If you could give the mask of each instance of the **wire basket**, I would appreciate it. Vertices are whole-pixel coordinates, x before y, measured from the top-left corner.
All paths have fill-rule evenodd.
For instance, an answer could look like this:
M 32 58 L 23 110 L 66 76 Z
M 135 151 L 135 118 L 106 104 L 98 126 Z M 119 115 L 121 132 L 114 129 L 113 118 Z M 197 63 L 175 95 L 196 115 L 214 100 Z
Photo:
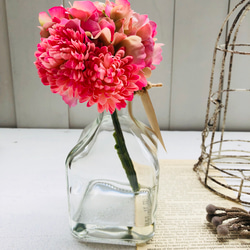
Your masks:
M 197 172 L 199 180 L 208 188 L 225 198 L 248 205 L 250 205 L 250 132 L 247 138 L 248 133 L 242 133 L 242 138 L 237 132 L 237 139 L 234 132 L 230 132 L 234 128 L 231 121 L 249 119 L 250 115 L 243 112 L 242 105 L 244 106 L 244 110 L 250 109 L 250 79 L 247 75 L 250 71 L 250 44 L 242 42 L 239 39 L 246 39 L 246 35 L 240 35 L 242 27 L 248 27 L 250 30 L 250 15 L 246 15 L 250 12 L 250 1 L 243 0 L 238 3 L 227 16 L 221 28 L 217 38 L 213 56 L 213 60 L 205 122 L 205 127 L 202 133 L 201 155 L 198 161 L 193 168 Z M 250 125 L 246 120 L 244 124 L 249 124 L 249 126 L 242 127 L 238 126 L 241 130 L 249 131 Z M 239 65 L 249 65 L 247 70 Z M 224 39 L 224 43 L 220 41 Z

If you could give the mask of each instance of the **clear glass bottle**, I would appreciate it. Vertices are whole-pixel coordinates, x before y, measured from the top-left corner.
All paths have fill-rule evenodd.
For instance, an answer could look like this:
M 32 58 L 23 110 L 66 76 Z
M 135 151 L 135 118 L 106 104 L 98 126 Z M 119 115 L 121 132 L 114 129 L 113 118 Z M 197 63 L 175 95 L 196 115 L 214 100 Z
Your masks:
M 153 132 L 140 122 L 132 120 L 127 113 L 126 108 L 118 112 L 118 117 L 125 141 L 128 152 L 133 163 L 139 185 L 139 191 L 133 191 L 115 148 L 114 129 L 110 113 L 103 113 L 91 124 L 84 129 L 77 144 L 69 154 L 66 161 L 67 175 L 67 184 L 70 224 L 71 230 L 74 236 L 82 241 L 93 242 L 128 245 L 134 245 L 146 242 L 153 237 L 155 228 L 155 218 L 156 212 L 159 177 L 159 167 L 157 155 L 157 143 Z

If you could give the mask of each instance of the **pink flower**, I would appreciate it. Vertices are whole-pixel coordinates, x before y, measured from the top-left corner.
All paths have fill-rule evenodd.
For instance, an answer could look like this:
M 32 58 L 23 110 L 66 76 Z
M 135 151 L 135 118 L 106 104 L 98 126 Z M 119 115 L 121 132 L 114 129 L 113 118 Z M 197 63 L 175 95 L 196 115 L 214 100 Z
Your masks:
M 70 106 L 75 106 L 78 100 L 81 102 L 87 102 L 87 106 L 91 106 L 96 103 L 99 112 L 106 110 L 113 114 L 115 108 L 120 109 L 126 106 L 126 100 L 132 100 L 135 91 L 139 90 L 147 84 L 142 73 L 137 65 L 132 63 L 134 57 L 130 56 L 125 56 L 125 48 L 120 48 L 114 55 L 114 49 L 112 45 L 99 48 L 87 37 L 83 29 L 81 28 L 79 19 L 71 19 L 73 20 L 62 19 L 60 24 L 55 24 L 49 30 L 50 36 L 47 38 L 41 38 L 41 43 L 37 46 L 38 50 L 35 54 L 37 59 L 35 63 L 38 70 L 38 74 L 41 80 L 44 85 L 50 85 L 51 92 L 60 94 L 65 102 Z
M 89 58 L 89 53 L 95 49 L 95 45 L 89 42 L 89 40 L 83 30 L 81 29 L 79 20 L 75 19 L 76 20 L 66 20 L 64 25 L 56 24 L 51 28 L 49 29 L 50 35 L 48 38 L 41 38 L 41 43 L 37 45 L 38 51 L 34 52 L 37 59 L 35 63 L 38 70 L 38 74 L 41 80 L 44 85 L 50 85 L 52 93 L 59 93 L 63 98 L 65 102 L 71 106 L 75 106 L 79 96 L 78 93 L 81 89 L 84 78 L 83 77 L 83 72 L 85 69 L 85 61 Z
M 130 3 L 126 0 L 118 0 L 114 3 L 107 0 L 106 3 L 105 13 L 113 19 L 115 23 L 116 27 L 116 32 L 114 36 L 115 41 L 113 41 L 114 46 L 118 48 L 123 46 L 126 47 L 126 55 L 132 55 L 134 59 L 133 63 L 137 64 L 140 68 L 147 67 L 151 69 L 151 70 L 155 69 L 155 65 L 159 64 L 162 59 L 161 52 L 162 52 L 161 47 L 164 44 L 156 44 L 154 38 L 157 33 L 156 30 L 157 26 L 156 23 L 150 20 L 147 15 L 141 15 L 131 10 Z
M 133 11 L 128 0 L 116 0 L 115 3 L 113 3 L 108 0 L 106 2 L 105 14 L 115 21 L 113 22 L 117 22 L 119 23 L 122 19 L 123 21 L 123 25 L 124 25 L 126 29 L 129 23 L 129 20 L 133 12 Z
M 146 85 L 139 75 L 138 67 L 134 64 L 132 64 L 133 58 L 130 56 L 125 56 L 125 52 L 124 48 L 119 49 L 117 53 L 113 56 L 109 48 L 107 47 L 100 48 L 96 48 L 95 51 L 90 53 L 89 59 L 86 63 L 86 69 L 84 72 L 84 76 L 85 80 L 83 84 L 83 90 L 80 94 L 79 102 L 83 102 L 87 101 L 87 106 L 92 106 L 93 104 L 97 104 L 98 111 L 101 113 L 105 110 L 113 113 L 116 107 L 119 110 L 127 105 L 125 101 L 132 101 L 134 94 L 134 92 L 140 89 Z
M 151 70 L 155 69 L 155 65 L 159 64 L 162 59 L 162 51 L 161 47 L 163 44 L 155 43 L 156 27 L 156 23 L 150 20 L 147 15 L 141 15 L 133 11 L 128 0 L 116 0 L 113 2 L 106 0 L 106 3 L 86 1 L 75 1 L 71 7 L 66 9 L 61 6 L 56 6 L 48 10 L 48 14 L 42 11 L 39 15 L 41 41 L 37 47 L 35 64 L 38 70 L 38 74 L 43 84 L 50 86 L 52 92 L 60 94 L 65 102 L 71 107 L 76 105 L 78 101 L 83 102 L 87 102 L 87 107 L 96 104 L 99 112 L 106 110 L 113 113 L 116 108 L 119 109 L 126 106 L 126 102 L 133 99 L 134 92 L 141 89 L 147 85 L 147 79 L 151 74 Z
M 93 3 L 90 1 L 75 1 L 72 7 L 67 9 L 67 10 L 70 14 L 72 18 L 76 18 L 80 20 L 81 20 L 81 26 L 82 28 L 91 39 L 98 40 L 105 45 L 106 45 L 110 44 L 113 39 L 114 34 L 115 30 L 115 25 L 113 20 L 106 16 L 104 14 L 100 9 L 100 4 L 97 3 L 99 2 Z
M 111 19 L 104 17 L 98 20 L 94 20 L 90 18 L 85 22 L 81 22 L 81 26 L 86 32 L 91 39 L 98 40 L 104 45 L 109 45 L 113 39 L 115 31 L 115 27 L 114 23 Z
M 161 48 L 164 44 L 159 43 L 155 43 L 153 39 L 151 38 L 150 38 L 147 40 L 142 42 L 144 46 L 145 50 L 146 57 L 145 58 L 145 67 L 149 67 L 152 71 L 153 70 L 156 68 L 154 65 L 159 65 L 162 60 L 162 48 Z
M 117 48 L 121 47 L 125 47 L 126 49 L 126 55 L 129 55 L 133 57 L 133 63 L 137 65 L 141 69 L 145 67 L 145 59 L 146 57 L 145 48 L 139 36 L 129 36 L 122 40 L 117 44 L 115 44 Z
M 90 1 L 75 1 L 73 4 L 72 8 L 69 8 L 68 11 L 74 18 L 77 18 L 83 21 L 86 21 L 90 16 L 94 14 L 97 10 L 96 6 Z
M 157 26 L 155 22 L 149 20 L 148 16 L 146 15 L 141 15 L 137 13 L 133 13 L 132 17 L 131 17 L 129 26 L 127 31 L 125 31 L 128 36 L 130 36 L 135 35 L 140 37 L 143 45 L 144 45 L 146 57 L 145 55 L 145 67 L 148 67 L 153 70 L 156 67 L 153 65 L 156 65 L 160 63 L 162 59 L 161 53 L 162 51 L 161 46 L 163 46 L 163 44 L 156 44 L 154 38 L 157 33 L 156 30 Z
M 152 59 L 152 64 L 157 65 L 159 65 L 163 58 L 162 55 L 162 49 L 161 47 L 165 44 L 159 43 L 155 43 L 154 47 L 154 51 L 152 57 L 153 61 Z
M 137 35 L 141 37 L 143 39 L 141 40 L 146 40 L 150 37 L 154 38 L 157 33 L 156 30 L 157 26 L 155 22 L 149 20 L 148 16 L 146 15 L 141 15 L 137 13 L 134 12 L 130 20 L 130 23 L 127 31 L 126 31 L 128 35 Z

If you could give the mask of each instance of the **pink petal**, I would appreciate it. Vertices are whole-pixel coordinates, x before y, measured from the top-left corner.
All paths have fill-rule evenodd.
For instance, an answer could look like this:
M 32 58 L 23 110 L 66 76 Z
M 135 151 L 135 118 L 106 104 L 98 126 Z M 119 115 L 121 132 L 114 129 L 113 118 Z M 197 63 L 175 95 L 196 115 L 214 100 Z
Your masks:
M 101 94 L 99 97 L 99 102 L 101 105 L 105 105 L 107 99 L 104 94 Z
M 118 5 L 120 5 L 127 6 L 125 5 L 130 6 L 130 2 L 127 0 L 117 0 L 114 2 Z
M 68 19 L 63 19 L 61 23 L 61 24 L 65 25 L 65 28 L 73 29 L 75 31 L 79 31 L 80 27 L 80 20 L 78 19 L 66 20 Z
M 84 11 L 85 12 L 89 14 L 87 15 L 90 15 L 95 11 L 97 10 L 96 6 L 90 1 L 75 1 L 73 4 L 72 8 L 73 8 Z
M 143 72 L 144 71 L 141 71 L 137 74 L 141 77 L 140 78 L 136 83 L 136 85 L 139 87 L 140 91 L 143 87 L 147 86 L 147 80 Z
M 96 36 L 101 30 L 100 25 L 96 22 L 90 19 L 89 18 L 86 22 L 82 22 L 82 25 L 81 26 L 83 30 L 91 32 L 93 36 Z
M 86 21 L 88 19 L 89 15 L 88 13 L 81 10 L 75 9 L 76 8 L 71 8 L 68 10 L 71 15 L 75 18 L 77 18 L 81 20 Z
M 109 18 L 113 7 L 107 4 L 105 9 L 105 13 Z
M 143 26 L 139 29 L 138 30 L 136 34 L 136 35 L 141 37 L 142 41 L 144 41 L 151 37 L 152 32 L 152 28 L 150 24 L 151 23 L 147 23 L 147 24 Z
M 112 114 L 115 110 L 117 101 L 116 98 L 111 97 L 110 100 L 109 98 L 106 104 L 106 111 L 108 111 Z
M 53 21 L 52 20 L 46 12 L 40 12 L 39 15 L 38 20 L 39 18 L 39 22 L 41 25 L 42 27 L 45 23 L 49 22 Z
M 157 24 L 155 22 L 151 21 L 149 21 L 150 24 L 152 28 L 152 37 L 155 37 L 157 34 L 156 27 L 157 29 Z
M 103 60 L 104 66 L 105 68 L 109 68 L 111 64 L 113 61 L 112 57 L 108 54 L 107 53 L 104 57 L 104 62 Z
M 77 105 L 77 98 L 75 97 L 70 97 L 67 92 L 64 92 L 62 95 L 62 99 L 63 99 L 65 103 L 69 105 L 69 107 L 73 107 Z
M 64 7 L 60 6 L 57 6 L 50 8 L 48 11 L 52 18 L 56 17 L 57 18 L 61 19 L 65 17 L 66 17 L 66 13 L 65 15 L 66 9 Z
M 130 3 L 126 0 L 117 0 L 116 3 L 112 9 L 110 13 L 110 17 L 115 21 L 116 21 L 123 18 L 125 19 L 125 26 L 126 30 L 128 28 L 129 20 L 133 12 L 131 8 L 130 7 Z
M 162 57 L 162 50 L 161 46 L 165 45 L 161 43 L 156 43 L 154 47 L 153 59 L 152 64 L 157 65 L 159 65 L 163 58 Z
M 109 20 L 105 19 L 102 19 L 99 23 L 101 29 L 103 29 L 107 27 L 110 31 L 111 35 L 111 39 L 113 40 L 113 38 L 115 31 L 115 26 L 114 22 L 110 19 Z
M 133 27 L 134 25 L 136 29 L 138 29 L 144 25 L 149 22 L 148 15 L 141 15 L 137 13 L 133 13 Z
M 152 37 L 148 37 L 150 38 L 144 41 L 143 40 L 143 44 L 145 48 L 146 57 L 145 60 L 145 65 L 146 67 L 150 67 L 152 64 L 152 60 L 154 59 L 152 59 L 154 51 L 154 47 L 155 43 L 154 39 Z
M 101 113 L 105 110 L 105 105 L 102 105 L 98 103 L 97 106 L 98 112 Z
M 103 12 L 104 11 L 106 6 L 105 3 L 100 2 L 96 1 L 97 2 L 94 2 L 95 7 L 101 12 Z
M 116 104 L 116 108 L 119 110 L 121 110 L 121 108 L 125 108 L 127 104 L 126 103 L 124 100 L 120 100 L 122 101 Z M 133 100 L 133 96 L 132 94 L 132 98 Z

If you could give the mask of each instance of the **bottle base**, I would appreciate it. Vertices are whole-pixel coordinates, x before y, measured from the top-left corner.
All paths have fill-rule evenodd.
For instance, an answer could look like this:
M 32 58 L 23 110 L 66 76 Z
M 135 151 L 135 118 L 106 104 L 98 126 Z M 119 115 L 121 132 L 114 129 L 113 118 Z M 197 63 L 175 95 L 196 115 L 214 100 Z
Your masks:
M 127 245 L 134 246 L 139 245 L 148 242 L 154 235 L 154 227 L 155 229 L 154 222 L 152 225 L 145 227 L 113 227 L 103 226 L 97 227 L 99 226 L 94 225 L 75 223 L 75 224 L 72 230 L 72 235 L 80 241 L 85 242 L 101 243 L 108 244 Z

